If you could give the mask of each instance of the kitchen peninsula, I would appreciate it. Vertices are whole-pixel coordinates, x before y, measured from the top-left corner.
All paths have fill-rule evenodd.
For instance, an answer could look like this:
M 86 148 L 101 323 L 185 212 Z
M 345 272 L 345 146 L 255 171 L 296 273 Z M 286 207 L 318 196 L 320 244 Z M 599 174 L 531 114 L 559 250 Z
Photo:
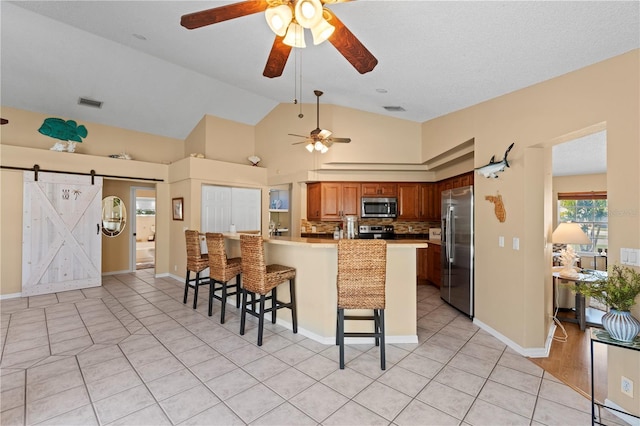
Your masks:
M 327 239 L 283 237 L 265 238 L 265 254 L 267 263 L 278 263 L 296 268 L 296 291 L 299 333 L 309 338 L 325 344 L 335 344 L 336 312 L 337 240 Z M 416 249 L 428 247 L 425 240 L 403 240 L 387 240 L 387 270 L 385 323 L 387 343 L 417 343 L 416 306 Z M 225 233 L 228 257 L 240 256 L 239 234 Z M 289 311 L 278 313 L 278 323 L 291 329 L 291 317 Z M 278 299 L 289 300 L 288 286 L 281 286 L 278 291 Z M 371 324 L 361 324 L 365 328 Z M 346 324 L 354 326 L 354 331 L 357 324 Z

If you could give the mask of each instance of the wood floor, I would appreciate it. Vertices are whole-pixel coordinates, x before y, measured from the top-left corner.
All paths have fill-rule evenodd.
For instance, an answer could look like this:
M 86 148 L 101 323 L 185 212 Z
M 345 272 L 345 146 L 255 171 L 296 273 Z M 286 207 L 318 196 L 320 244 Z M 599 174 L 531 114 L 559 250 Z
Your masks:
M 561 322 L 567 333 L 567 342 L 554 341 L 548 358 L 530 358 L 530 360 L 589 399 L 591 394 L 590 368 L 590 335 L 589 328 L 582 333 L 577 324 Z M 597 344 L 594 348 L 595 397 L 597 401 L 603 402 L 607 395 L 607 353 L 606 346 Z M 557 326 L 555 337 L 563 338 L 562 330 Z

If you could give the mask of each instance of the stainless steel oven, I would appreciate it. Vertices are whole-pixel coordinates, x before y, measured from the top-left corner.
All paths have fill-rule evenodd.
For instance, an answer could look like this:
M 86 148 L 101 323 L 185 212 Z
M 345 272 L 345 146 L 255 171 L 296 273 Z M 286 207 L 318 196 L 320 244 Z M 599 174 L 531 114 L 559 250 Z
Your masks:
M 396 218 L 397 214 L 397 198 L 361 197 L 361 217 L 366 218 Z

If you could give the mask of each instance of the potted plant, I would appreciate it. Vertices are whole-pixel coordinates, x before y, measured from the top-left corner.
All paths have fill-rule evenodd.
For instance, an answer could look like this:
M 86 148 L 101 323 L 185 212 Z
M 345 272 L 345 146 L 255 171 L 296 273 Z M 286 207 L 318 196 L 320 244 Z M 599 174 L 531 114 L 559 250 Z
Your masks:
M 630 309 L 636 302 L 636 298 L 640 292 L 640 274 L 631 268 L 618 265 L 614 265 L 609 268 L 607 278 L 591 282 L 582 282 L 576 287 L 576 291 L 582 295 L 591 297 L 608 306 L 611 310 L 602 317 L 603 328 L 615 339 L 624 342 L 632 342 L 640 331 L 640 322 L 630 314 Z

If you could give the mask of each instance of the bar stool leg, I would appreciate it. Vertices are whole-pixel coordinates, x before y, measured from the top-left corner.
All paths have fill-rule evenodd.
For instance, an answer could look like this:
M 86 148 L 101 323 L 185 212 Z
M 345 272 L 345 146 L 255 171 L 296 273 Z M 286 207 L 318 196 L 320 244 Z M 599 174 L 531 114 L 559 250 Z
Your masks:
M 196 272 L 194 297 L 193 308 L 194 309 L 196 309 L 197 305 L 198 290 L 199 288 L 200 273 L 198 272 Z
M 185 289 L 184 293 L 183 304 L 186 304 L 188 295 L 189 282 L 190 276 L 190 272 L 188 268 L 186 271 Z
M 266 299 L 265 295 L 260 295 L 260 299 L 259 308 L 260 310 L 259 315 L 258 342 L 258 346 L 262 346 L 263 334 L 264 323 L 265 303 L 265 299 Z
M 380 309 L 379 312 L 380 325 L 379 326 L 380 337 L 381 357 L 381 369 L 384 370 L 386 369 L 385 350 L 385 337 L 384 314 L 384 309 Z
M 222 283 L 221 289 L 222 293 L 221 298 L 221 321 L 220 319 L 221 324 L 224 324 L 225 320 L 225 310 L 227 295 L 227 287 L 226 283 Z
M 239 273 L 236 277 L 236 308 L 239 308 L 240 306 L 240 302 L 241 288 L 241 276 Z
M 209 288 L 209 292 L 208 311 L 208 316 L 212 316 L 212 308 L 214 296 L 214 288 L 215 288 L 213 284 L 214 284 L 213 279 L 210 283 Z
M 277 312 L 277 307 L 278 303 L 277 298 L 277 287 L 274 287 L 271 291 L 272 296 L 271 303 L 272 309 L 272 313 L 271 318 L 272 324 L 276 324 Z
M 344 309 L 338 309 L 338 334 L 337 339 L 339 343 L 339 355 L 340 369 L 344 369 L 345 365 L 344 364 Z
M 243 288 L 242 297 L 241 317 L 240 324 L 240 335 L 244 335 L 245 331 L 246 308 L 247 302 L 247 290 Z
M 289 281 L 290 286 L 290 290 L 291 304 L 292 305 L 291 309 L 293 332 L 295 335 L 297 332 L 297 312 L 296 307 L 295 284 L 295 278 L 294 278 Z

